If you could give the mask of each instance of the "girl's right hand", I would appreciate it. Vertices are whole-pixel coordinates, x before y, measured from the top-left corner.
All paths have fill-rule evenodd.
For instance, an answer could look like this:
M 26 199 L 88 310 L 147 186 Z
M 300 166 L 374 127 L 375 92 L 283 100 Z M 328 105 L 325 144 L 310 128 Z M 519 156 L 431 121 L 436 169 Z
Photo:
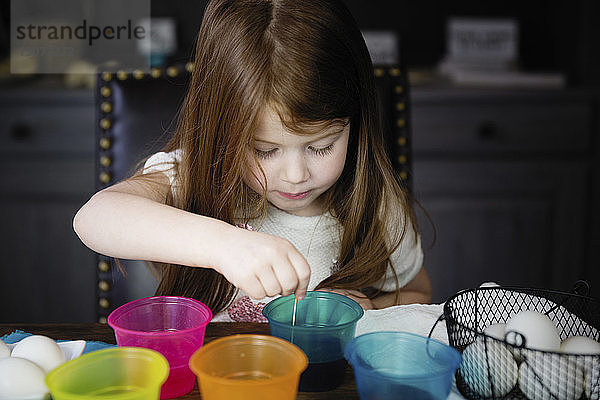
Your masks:
M 233 232 L 229 232 L 227 239 L 222 241 L 223 245 L 218 253 L 219 255 L 214 268 L 236 287 L 244 291 L 251 297 L 258 300 L 268 296 L 270 297 L 278 295 L 286 296 L 294 292 L 299 300 L 305 297 L 311 273 L 309 265 L 303 256 L 288 240 L 268 234 L 233 227 Z

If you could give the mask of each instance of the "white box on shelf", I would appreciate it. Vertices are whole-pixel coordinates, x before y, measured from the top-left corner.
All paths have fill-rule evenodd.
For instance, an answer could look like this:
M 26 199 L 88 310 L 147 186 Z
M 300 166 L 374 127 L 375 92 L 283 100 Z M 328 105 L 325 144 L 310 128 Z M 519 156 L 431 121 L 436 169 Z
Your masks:
M 447 43 L 446 60 L 457 65 L 474 65 L 480 68 L 501 69 L 508 69 L 516 64 L 518 56 L 518 41 L 519 33 L 517 21 L 512 19 L 495 19 L 481 18 L 451 17 L 447 22 Z

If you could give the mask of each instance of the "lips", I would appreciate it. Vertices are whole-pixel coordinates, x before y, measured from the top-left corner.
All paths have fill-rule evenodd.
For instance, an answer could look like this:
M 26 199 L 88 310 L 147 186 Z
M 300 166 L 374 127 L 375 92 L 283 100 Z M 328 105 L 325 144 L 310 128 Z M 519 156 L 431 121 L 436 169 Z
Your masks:
M 310 194 L 311 190 L 303 192 L 297 193 L 291 193 L 277 191 L 283 197 L 289 199 L 295 200 L 302 199 L 306 197 Z

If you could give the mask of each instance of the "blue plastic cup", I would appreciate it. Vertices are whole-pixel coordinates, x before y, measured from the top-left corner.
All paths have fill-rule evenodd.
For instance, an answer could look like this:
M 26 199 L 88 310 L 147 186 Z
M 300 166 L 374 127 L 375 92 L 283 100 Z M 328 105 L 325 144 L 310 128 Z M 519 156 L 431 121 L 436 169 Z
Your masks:
M 460 352 L 452 347 L 434 339 L 406 332 L 388 332 L 383 331 L 364 334 L 353 339 L 345 348 L 345 357 L 353 367 L 358 394 L 361 400 L 385 400 L 400 399 L 423 400 L 441 400 L 446 399 L 451 389 L 452 379 L 462 359 Z
M 297 302 L 295 323 L 292 327 L 292 321 L 294 309 L 294 295 L 277 298 L 266 305 L 262 312 L 269 322 L 271 334 L 291 342 L 301 348 L 307 356 L 309 363 L 307 368 L 300 377 L 299 390 L 312 392 L 330 390 L 340 385 L 343 381 L 345 369 L 347 364 L 344 358 L 344 349 L 354 336 L 357 322 L 364 314 L 362 307 L 355 301 L 345 296 L 335 293 L 316 291 L 309 291 L 304 299 Z

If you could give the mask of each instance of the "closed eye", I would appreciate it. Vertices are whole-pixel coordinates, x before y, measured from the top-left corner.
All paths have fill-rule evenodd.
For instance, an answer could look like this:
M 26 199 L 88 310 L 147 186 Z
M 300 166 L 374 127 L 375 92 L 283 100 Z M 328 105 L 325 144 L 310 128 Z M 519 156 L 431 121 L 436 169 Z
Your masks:
M 309 149 L 315 154 L 323 157 L 332 153 L 334 145 L 334 143 L 331 143 L 331 144 L 325 147 L 321 148 L 315 148 L 309 145 Z
M 274 156 L 277 150 L 277 148 L 273 148 L 275 149 L 267 150 L 267 151 L 256 149 L 254 151 L 258 158 L 262 159 L 266 159 L 270 158 Z

